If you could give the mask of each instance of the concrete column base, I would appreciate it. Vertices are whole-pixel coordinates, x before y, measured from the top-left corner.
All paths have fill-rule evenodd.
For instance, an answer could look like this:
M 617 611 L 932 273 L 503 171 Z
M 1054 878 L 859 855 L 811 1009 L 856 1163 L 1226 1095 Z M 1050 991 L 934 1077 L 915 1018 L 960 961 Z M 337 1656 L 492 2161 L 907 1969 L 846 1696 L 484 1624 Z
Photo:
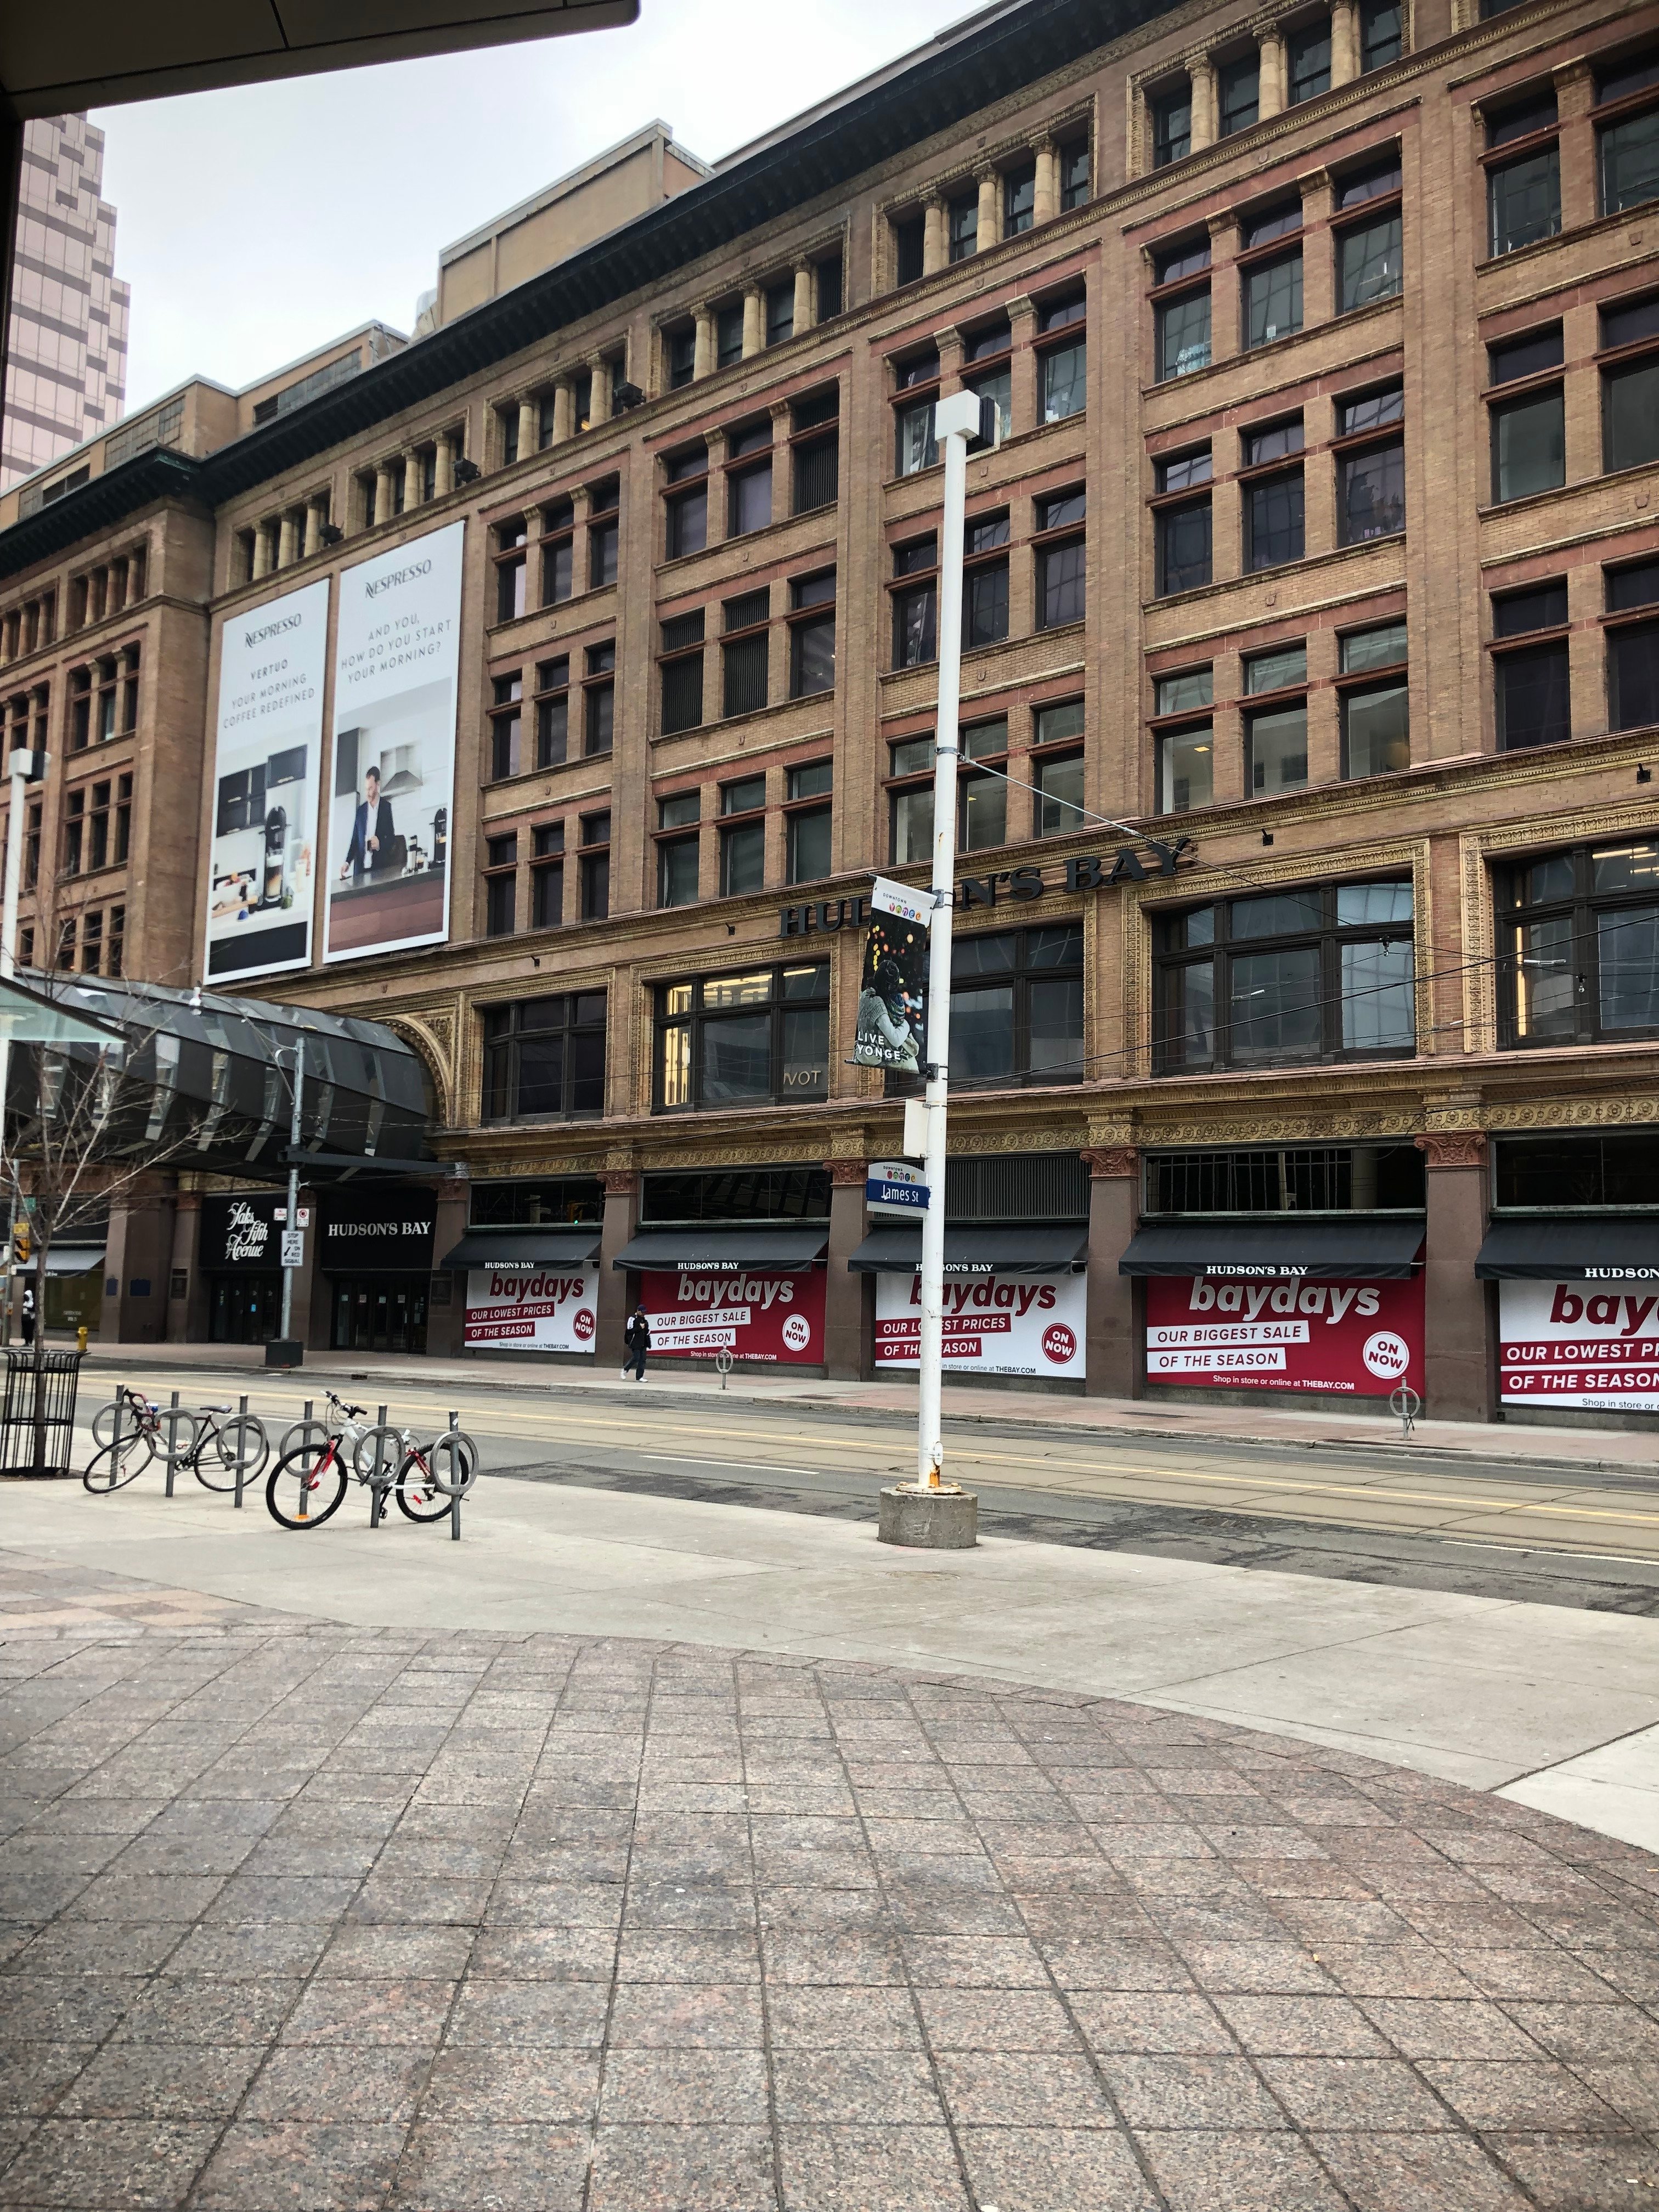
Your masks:
M 934 1489 L 920 1489 L 911 1486 L 896 1486 L 882 1488 L 879 1499 L 878 1541 L 909 1547 L 929 1549 L 964 1549 L 976 1547 L 977 1495 L 948 1485 Z

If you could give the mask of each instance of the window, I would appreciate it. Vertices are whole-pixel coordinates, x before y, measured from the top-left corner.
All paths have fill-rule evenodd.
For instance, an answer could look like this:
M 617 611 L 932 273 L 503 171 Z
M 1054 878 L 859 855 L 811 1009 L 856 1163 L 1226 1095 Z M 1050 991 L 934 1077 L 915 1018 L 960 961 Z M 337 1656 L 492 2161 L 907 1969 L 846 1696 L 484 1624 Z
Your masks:
M 586 649 L 584 708 L 584 753 L 588 757 L 610 753 L 613 746 L 616 652 L 613 641 Z
M 963 851 L 977 851 L 1006 843 L 1008 785 L 1001 775 L 969 773 L 960 769 L 957 817 L 958 848 Z M 1006 760 L 1007 750 L 1007 718 L 1000 717 L 961 730 L 959 740 L 963 762 Z
M 737 364 L 743 359 L 744 310 L 741 302 L 734 302 L 717 308 L 714 319 L 716 367 L 723 368 Z
M 564 826 L 562 822 L 537 825 L 533 832 L 532 876 L 532 927 L 538 929 L 559 927 L 562 921 Z
M 700 726 L 703 718 L 703 650 L 705 617 L 702 609 L 664 622 L 661 626 L 661 732 L 665 736 Z
M 1298 468 L 1263 479 L 1252 481 L 1244 487 L 1245 564 L 1247 570 L 1255 570 L 1303 558 L 1304 549 L 1304 502 L 1303 471 Z
M 496 622 L 507 622 L 521 617 L 526 611 L 526 526 L 522 516 L 499 526 L 495 529 Z
M 829 875 L 831 868 L 831 809 L 829 800 L 833 787 L 833 763 L 826 760 L 790 769 L 787 778 L 787 881 L 793 884 L 818 880 Z M 805 805 L 801 802 L 818 800 L 823 804 Z
M 898 409 L 896 413 L 897 453 L 896 469 L 901 477 L 915 474 L 937 465 L 939 455 L 934 433 L 934 399 L 931 398 Z
M 793 514 L 800 515 L 834 504 L 838 498 L 839 395 L 835 388 L 808 401 L 796 404 L 793 416 Z
M 1410 1054 L 1415 1048 L 1412 883 L 1402 879 L 1271 891 L 1155 920 L 1155 1070 L 1164 1075 L 1206 1066 L 1241 1066 Z
M 791 584 L 790 659 L 790 696 L 796 698 L 833 691 L 836 678 L 836 574 L 833 570 L 814 577 L 797 580 Z
M 1303 215 L 1300 198 L 1278 202 L 1246 218 L 1243 224 L 1243 247 L 1248 252 L 1263 246 L 1302 228 Z
M 1563 327 L 1558 324 L 1488 347 L 1488 382 L 1493 386 L 1522 379 L 1563 365 Z
M 1609 726 L 1617 730 L 1644 728 L 1659 724 L 1659 619 L 1608 625 L 1607 632 Z M 1659 609 L 1659 561 L 1607 572 L 1606 581 L 1607 611 L 1617 613 L 1639 608 Z
M 608 810 L 581 817 L 580 827 L 579 873 L 580 917 L 584 921 L 607 918 L 609 910 L 611 816 Z
M 1362 0 L 1360 13 L 1361 70 L 1364 74 L 1389 65 L 1400 58 L 1403 51 L 1401 0 Z
M 103 915 L 101 911 L 91 911 L 83 915 L 82 929 L 82 971 L 94 975 L 100 972 L 102 953 Z
M 1405 528 L 1404 456 L 1402 441 L 1395 440 L 1339 454 L 1337 465 L 1338 541 L 1340 545 L 1354 544 L 1397 533 Z
M 696 326 L 694 323 L 680 325 L 665 333 L 665 353 L 668 383 L 671 389 L 679 389 L 692 382 L 695 374 L 696 351 Z
M 953 264 L 973 256 L 977 249 L 977 198 L 975 195 L 948 203 L 946 213 L 949 262 Z
M 1211 297 L 1208 285 L 1159 305 L 1156 310 L 1157 380 L 1169 380 L 1208 368 L 1211 361 Z
M 894 666 L 899 668 L 924 665 L 937 659 L 937 541 L 931 534 L 894 549 L 894 571 L 896 578 L 927 577 L 927 580 L 909 583 L 894 592 Z
M 38 884 L 42 832 L 42 801 L 37 799 L 28 803 L 25 830 L 23 864 L 23 888 L 32 890 Z
M 1602 308 L 1600 319 L 1601 349 L 1605 353 L 1645 345 L 1645 351 L 1603 364 L 1601 374 L 1603 465 L 1607 471 L 1644 465 L 1659 458 L 1659 294 L 1633 301 L 1619 301 Z
M 965 527 L 963 589 L 963 646 L 967 648 L 999 641 L 1008 635 L 1009 572 L 1008 564 L 1009 518 L 1006 509 L 988 515 L 969 518 Z
M 1564 852 L 1503 872 L 1496 878 L 1504 1044 L 1510 1048 L 1561 1046 L 1616 1041 L 1659 1033 L 1659 843 L 1643 842 Z
M 619 542 L 619 522 L 616 512 L 619 489 L 614 480 L 597 489 L 591 496 L 590 511 L 597 516 L 589 527 L 589 586 L 595 590 L 617 582 Z
M 998 370 L 965 380 L 965 389 L 974 393 L 980 404 L 980 426 L 977 435 L 969 441 L 969 452 L 998 447 L 1012 432 L 1012 370 L 1006 364 Z
M 1659 105 L 1649 105 L 1643 112 L 1621 115 L 1601 124 L 1596 131 L 1601 211 L 1605 216 L 1659 198 Z M 1650 52 L 1597 73 L 1596 86 L 1598 108 L 1629 99 L 1659 84 L 1659 58 Z
M 837 317 L 843 310 L 843 266 L 842 256 L 837 252 L 818 263 L 816 268 L 817 290 L 817 319 L 821 324 Z
M 1253 126 L 1258 119 L 1260 106 L 1260 55 L 1254 50 L 1247 55 L 1222 64 L 1218 72 L 1218 82 L 1220 136 L 1224 138 Z
M 1158 679 L 1156 686 L 1157 712 L 1161 717 L 1212 707 L 1213 697 L 1212 669 L 1207 666 Z
M 1512 161 L 1488 166 L 1489 251 L 1494 258 L 1559 234 L 1562 224 L 1559 146 L 1553 142 L 1534 147 Z M 1518 106 L 1507 109 L 1488 119 L 1488 148 L 1495 149 L 1554 126 L 1558 118 L 1553 89 L 1542 97 L 1532 96 Z
M 1491 408 L 1492 499 L 1499 503 L 1560 486 L 1565 481 L 1565 421 L 1563 393 L 1559 386 Z
M 606 1006 L 604 992 L 585 992 L 529 1000 L 487 1009 L 484 1014 L 484 1059 L 482 1115 L 485 1121 L 598 1117 L 603 1115 Z
M 764 297 L 766 343 L 769 348 L 785 342 L 793 336 L 794 312 L 794 288 L 792 277 L 767 288 Z
M 1090 149 L 1086 141 L 1079 141 L 1059 149 L 1060 208 L 1063 213 L 1086 204 L 1090 197 L 1091 172 Z
M 1212 670 L 1208 666 L 1158 678 L 1155 686 L 1155 706 L 1159 726 L 1155 739 L 1158 811 L 1169 813 L 1212 803 L 1213 793 L 1213 735 L 1209 714 L 1213 696 Z M 1202 716 L 1172 727 L 1170 718 Z
M 1084 327 L 1087 300 L 1080 294 L 1061 301 L 1045 303 L 1039 310 L 1038 326 L 1040 339 L 1055 338 L 1059 342 L 1042 345 L 1040 351 L 1040 416 L 1044 424 L 1060 421 L 1083 411 L 1086 404 L 1086 338 Z
M 1158 596 L 1166 596 L 1207 585 L 1212 580 L 1212 506 L 1209 495 L 1159 507 L 1155 514 Z
M 522 683 L 519 672 L 493 679 L 493 705 L 490 711 L 491 742 L 491 776 L 495 781 L 518 775 L 521 770 Z
M 1245 714 L 1246 792 L 1251 798 L 1270 798 L 1304 787 L 1308 782 L 1307 711 L 1305 702 Z
M 727 717 L 758 711 L 768 704 L 769 590 L 763 587 L 723 603 L 723 653 L 722 714 Z
M 1342 775 L 1349 780 L 1402 770 L 1410 766 L 1408 693 L 1402 672 L 1389 681 L 1343 686 L 1341 692 Z M 1407 632 L 1403 621 L 1347 635 L 1340 642 L 1340 665 L 1343 678 L 1362 675 L 1378 669 L 1399 667 L 1407 659 Z
M 1249 264 L 1243 273 L 1244 341 L 1247 350 L 1266 344 L 1301 330 L 1303 319 L 1303 257 L 1300 249 L 1268 262 Z
M 772 464 L 770 425 L 753 426 L 735 434 L 728 444 L 728 534 L 735 538 L 768 526 L 772 520 Z M 764 457 L 735 470 L 730 462 L 759 453 Z
M 1035 165 L 1028 164 L 1007 173 L 1002 178 L 1002 236 L 1009 238 L 1030 230 L 1033 227 L 1035 204 Z
M 516 832 L 488 837 L 486 843 L 486 932 L 492 938 L 513 933 L 516 927 L 516 900 L 518 839 Z
M 994 1085 L 1083 1079 L 1084 1009 L 1083 933 L 1079 925 L 1064 925 L 954 938 L 951 1008 L 951 1055 L 953 1082 Z
M 497 410 L 498 438 L 502 465 L 509 465 L 516 462 L 519 457 L 519 407 L 515 401 Z M 390 471 L 393 478 L 395 501 L 396 467 Z
M 655 1108 L 660 1112 L 819 1100 L 828 1096 L 829 1034 L 829 963 L 817 963 L 702 978 L 658 988 L 655 1009 Z
M 542 599 L 544 605 L 558 605 L 574 595 L 574 504 L 568 498 L 553 501 L 543 513 L 542 563 Z
M 1568 614 L 1566 583 L 1559 580 L 1492 599 L 1494 645 L 1510 639 L 1525 639 L 1523 645 L 1493 651 L 1497 733 L 1500 751 L 1565 741 L 1571 735 L 1569 665 L 1566 631 Z
M 707 544 L 708 485 L 707 449 L 700 447 L 694 451 L 672 459 L 665 468 L 669 488 L 665 499 L 665 557 L 672 560 L 705 550 Z
M 892 225 L 896 284 L 902 286 L 919 280 L 924 273 L 925 244 L 925 218 L 919 214 L 899 218 Z
M 83 787 L 66 794 L 63 844 L 63 872 L 69 877 L 82 873 L 84 857 L 84 839 L 87 792 Z
M 1288 33 L 1286 46 L 1287 91 L 1289 105 L 1296 106 L 1322 95 L 1331 88 L 1331 27 L 1328 15 L 1296 27 Z
M 88 830 L 86 863 L 88 871 L 94 872 L 111 865 L 111 816 L 112 783 L 106 779 L 92 786 L 87 818 Z M 117 857 L 125 858 L 124 852 Z
M 1083 620 L 1085 612 L 1086 547 L 1080 529 L 1087 509 L 1082 489 L 1040 499 L 1035 509 L 1038 536 L 1036 556 L 1036 629 L 1046 629 Z M 1049 533 L 1076 529 L 1079 534 L 1059 539 Z
M 1084 707 L 1080 700 L 1039 710 L 1036 716 L 1033 744 L 1044 750 L 1033 762 L 1036 783 L 1035 829 L 1038 836 L 1063 835 L 1084 826 L 1085 760 L 1081 750 L 1057 753 L 1045 749 L 1064 743 L 1080 744 L 1084 733 Z
M 1259 696 L 1307 684 L 1306 645 L 1299 643 L 1249 655 L 1243 663 L 1244 689 L 1248 696 Z M 1207 691 L 1205 702 L 1209 703 Z
M 1152 156 L 1154 168 L 1164 167 L 1186 157 L 1191 148 L 1192 92 L 1189 81 L 1183 80 L 1178 87 L 1154 98 L 1152 103 Z
M 539 770 L 559 765 L 566 760 L 568 751 L 569 665 L 568 657 L 562 656 L 538 664 L 536 672 L 536 765 Z
M 1348 312 L 1398 294 L 1402 283 L 1401 219 L 1398 207 L 1375 214 L 1370 220 L 1340 230 L 1337 235 L 1338 312 Z M 1398 154 L 1338 179 L 1335 198 L 1339 213 L 1400 194 L 1402 173 Z
M 696 826 L 700 817 L 700 793 L 694 791 L 668 797 L 659 802 L 659 828 L 665 831 L 690 828 L 690 835 L 659 838 L 658 848 L 658 906 L 665 908 L 695 903 L 699 893 L 700 836 Z

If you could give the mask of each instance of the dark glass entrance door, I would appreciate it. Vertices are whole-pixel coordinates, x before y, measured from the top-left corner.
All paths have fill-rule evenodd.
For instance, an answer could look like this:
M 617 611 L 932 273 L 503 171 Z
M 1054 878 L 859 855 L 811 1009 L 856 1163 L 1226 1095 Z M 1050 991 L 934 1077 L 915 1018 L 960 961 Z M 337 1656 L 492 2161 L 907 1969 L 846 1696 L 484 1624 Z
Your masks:
M 332 1349 L 425 1354 L 429 1277 L 384 1275 L 380 1277 L 337 1278 L 333 1283 Z
M 252 1272 L 214 1277 L 210 1298 L 210 1334 L 211 1342 L 258 1345 L 276 1339 L 280 1328 L 283 1279 L 280 1272 Z

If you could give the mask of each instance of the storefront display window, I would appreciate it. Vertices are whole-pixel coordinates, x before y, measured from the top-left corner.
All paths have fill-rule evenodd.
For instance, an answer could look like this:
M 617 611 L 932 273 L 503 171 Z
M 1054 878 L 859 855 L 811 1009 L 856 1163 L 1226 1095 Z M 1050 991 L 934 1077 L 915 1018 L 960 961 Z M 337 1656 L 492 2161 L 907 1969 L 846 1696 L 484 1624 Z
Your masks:
M 823 1099 L 828 1094 L 829 965 L 822 963 L 702 978 L 659 988 L 656 996 L 655 1110 L 659 1112 Z
M 1409 1054 L 1415 1049 L 1413 884 L 1402 878 L 1369 883 L 1287 889 L 1156 918 L 1155 1073 Z
M 1597 848 L 1583 847 L 1522 864 L 1500 872 L 1493 888 L 1499 919 L 1501 1017 L 1504 1045 L 1515 1048 L 1608 1042 L 1659 1034 L 1659 840 Z
M 1206 1216 L 1373 1212 L 1422 1213 L 1425 1204 L 1425 1157 L 1413 1142 L 1395 1145 L 1218 1148 L 1149 1154 L 1145 1162 L 1144 1212 L 1149 1216 Z

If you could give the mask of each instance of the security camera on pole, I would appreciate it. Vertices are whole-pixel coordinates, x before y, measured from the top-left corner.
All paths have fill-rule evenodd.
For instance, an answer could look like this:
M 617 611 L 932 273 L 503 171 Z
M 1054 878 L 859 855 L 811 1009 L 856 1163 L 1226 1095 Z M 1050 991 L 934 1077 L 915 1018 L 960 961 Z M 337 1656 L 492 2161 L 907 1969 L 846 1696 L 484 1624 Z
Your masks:
M 939 575 L 938 700 L 933 834 L 932 912 L 927 1006 L 926 1183 L 929 1194 L 922 1230 L 917 1475 L 914 1485 L 896 1485 L 882 1492 L 878 1532 L 881 1540 L 925 1548 L 968 1548 L 976 1543 L 976 1496 L 944 1480 L 941 1408 L 945 1167 L 952 914 L 956 843 L 966 460 L 969 441 L 981 434 L 981 403 L 977 394 L 960 392 L 939 401 L 935 410 L 935 438 L 944 457 L 944 517 Z

